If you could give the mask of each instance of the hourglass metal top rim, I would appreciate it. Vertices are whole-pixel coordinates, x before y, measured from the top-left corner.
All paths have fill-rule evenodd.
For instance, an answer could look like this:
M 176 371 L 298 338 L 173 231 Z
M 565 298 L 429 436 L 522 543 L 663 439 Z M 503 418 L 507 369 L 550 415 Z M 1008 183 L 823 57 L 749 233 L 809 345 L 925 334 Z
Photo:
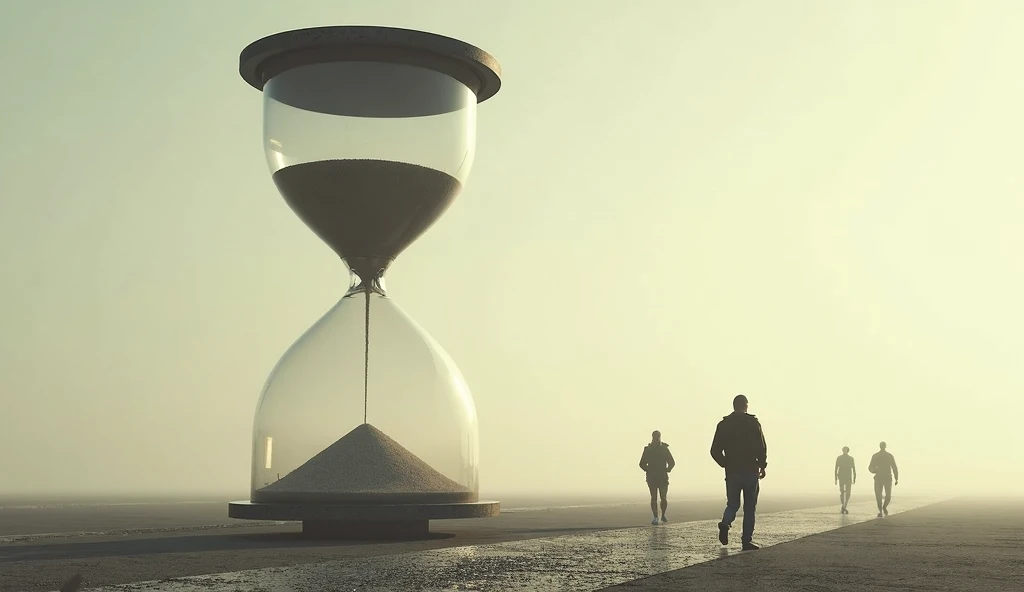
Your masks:
M 239 72 L 245 81 L 261 92 L 266 82 L 278 74 L 292 68 L 318 63 L 342 61 L 370 61 L 396 63 L 426 67 L 449 75 L 463 83 L 477 95 L 478 102 L 483 102 L 497 93 L 501 85 L 501 69 L 496 59 L 482 49 L 456 39 L 431 33 L 407 29 L 373 26 L 329 26 L 294 30 L 278 33 L 253 42 L 240 53 Z

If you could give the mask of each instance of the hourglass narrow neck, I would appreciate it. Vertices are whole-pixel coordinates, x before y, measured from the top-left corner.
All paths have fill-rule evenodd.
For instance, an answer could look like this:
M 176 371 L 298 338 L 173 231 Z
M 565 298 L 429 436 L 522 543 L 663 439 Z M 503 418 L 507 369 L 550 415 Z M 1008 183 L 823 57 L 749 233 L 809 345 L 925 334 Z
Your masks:
M 350 285 L 345 297 L 349 297 L 358 294 L 363 294 L 367 292 L 373 293 L 383 297 L 387 297 L 384 275 L 385 269 L 381 269 L 374 275 L 368 276 L 370 280 L 364 280 L 362 275 L 350 268 Z
M 394 258 L 378 256 L 343 256 L 343 259 L 350 270 L 360 278 L 369 278 L 382 277 L 392 262 Z

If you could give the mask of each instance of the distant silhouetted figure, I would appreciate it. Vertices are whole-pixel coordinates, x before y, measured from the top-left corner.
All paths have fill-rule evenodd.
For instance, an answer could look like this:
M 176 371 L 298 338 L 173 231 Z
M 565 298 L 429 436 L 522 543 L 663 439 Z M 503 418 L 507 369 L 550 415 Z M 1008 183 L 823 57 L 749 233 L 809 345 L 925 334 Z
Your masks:
M 895 485 L 898 485 L 898 468 L 892 454 L 886 451 L 886 443 L 882 441 L 879 445 L 880 450 L 871 457 L 868 469 L 874 476 L 874 487 L 877 505 L 879 510 L 877 517 L 888 516 L 888 506 L 890 502 L 894 475 L 895 477 Z
M 842 449 L 843 454 L 837 457 L 834 471 L 835 483 L 839 484 L 841 505 L 841 513 L 848 514 L 847 506 L 850 498 L 852 484 L 856 483 L 856 472 L 855 463 L 853 457 L 849 455 L 849 447 L 844 446 Z
M 710 452 L 713 459 L 725 469 L 727 494 L 727 503 L 722 520 L 719 524 L 719 539 L 722 545 L 728 544 L 728 531 L 740 507 L 740 495 L 742 491 L 744 516 L 741 541 L 743 550 L 755 550 L 759 548 L 751 542 L 755 524 L 755 513 L 759 489 L 759 479 L 766 477 L 766 445 L 761 426 L 755 416 L 746 413 L 748 406 L 747 398 L 741 394 L 733 399 L 734 412 L 718 423 Z
M 675 466 L 675 462 L 667 444 L 661 441 L 661 433 L 655 430 L 652 434 L 652 441 L 644 449 L 639 464 L 640 468 L 646 472 L 646 479 L 650 493 L 650 504 L 653 516 L 651 524 L 656 526 L 659 522 L 658 505 L 658 496 L 660 491 L 660 498 L 661 522 L 667 522 L 666 513 L 668 503 L 666 498 L 669 483 L 668 474 Z

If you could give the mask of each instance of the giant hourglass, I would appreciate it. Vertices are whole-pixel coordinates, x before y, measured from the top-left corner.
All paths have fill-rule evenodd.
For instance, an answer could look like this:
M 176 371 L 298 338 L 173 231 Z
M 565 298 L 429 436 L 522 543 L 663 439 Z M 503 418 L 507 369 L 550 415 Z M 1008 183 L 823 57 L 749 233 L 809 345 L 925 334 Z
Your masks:
M 280 33 L 252 43 L 240 55 L 240 72 L 245 81 L 263 93 L 264 150 L 277 189 L 296 215 L 346 263 L 351 277 L 346 294 L 287 350 L 269 376 L 257 406 L 253 430 L 251 501 L 231 502 L 228 515 L 237 518 L 303 521 L 304 532 L 342 537 L 404 536 L 426 533 L 431 519 L 493 516 L 499 503 L 478 500 L 478 425 L 474 402 L 461 374 L 446 352 L 393 302 L 385 288 L 384 275 L 392 261 L 444 213 L 466 184 L 475 156 L 477 104 L 493 96 L 500 87 L 499 66 L 492 56 L 461 41 L 420 31 L 362 26 L 314 28 Z

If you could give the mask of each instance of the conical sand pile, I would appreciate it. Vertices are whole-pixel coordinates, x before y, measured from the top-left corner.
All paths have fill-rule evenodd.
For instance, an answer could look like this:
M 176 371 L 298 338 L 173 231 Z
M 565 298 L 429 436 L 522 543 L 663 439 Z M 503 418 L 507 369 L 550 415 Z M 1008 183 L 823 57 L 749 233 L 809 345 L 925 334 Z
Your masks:
M 475 501 L 475 493 L 440 473 L 378 429 L 368 424 L 362 424 L 280 480 L 256 491 L 253 500 L 257 502 L 298 503 L 454 503 Z

